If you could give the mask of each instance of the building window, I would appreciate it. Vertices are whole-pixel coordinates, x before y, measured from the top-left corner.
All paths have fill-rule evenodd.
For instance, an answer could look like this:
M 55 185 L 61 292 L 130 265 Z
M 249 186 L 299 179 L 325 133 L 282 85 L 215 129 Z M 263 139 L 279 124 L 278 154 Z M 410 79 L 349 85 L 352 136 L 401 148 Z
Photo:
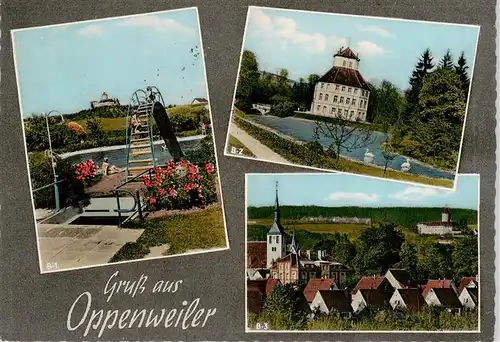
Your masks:
M 327 83 L 326 85 L 326 89 L 329 89 L 329 85 L 331 84 Z
M 352 68 L 352 62 L 349 62 L 349 67 Z
M 323 93 L 319 93 L 319 100 L 322 100 L 323 98 Z
M 358 112 L 358 116 L 361 116 L 361 112 Z
M 354 111 L 351 111 L 351 117 L 354 117 Z
M 346 109 L 344 109 L 344 114 L 347 115 L 348 115 L 348 112 L 350 112 Z
M 335 87 L 335 91 L 336 89 L 338 91 L 340 88 L 339 84 L 338 86 L 337 84 Z
M 276 243 L 279 244 L 279 236 L 276 236 Z
M 317 111 L 320 111 L 321 106 L 319 105 L 317 105 Z
M 346 99 L 346 104 L 349 105 L 350 103 L 350 99 L 348 96 Z
M 356 87 L 354 90 L 354 94 L 357 94 L 358 90 Z
M 311 278 L 315 278 L 316 276 L 315 272 L 309 272 L 309 277 Z
M 344 103 L 344 98 L 342 95 L 340 98 L 340 103 Z
M 329 95 L 330 94 L 325 94 L 325 99 L 323 100 L 328 101 Z
M 338 96 L 336 95 L 334 95 L 333 100 L 333 101 L 335 104 L 338 100 Z
M 269 236 L 269 243 L 272 243 L 272 236 Z
M 346 64 L 346 61 L 343 61 L 343 65 L 345 68 Z
M 275 252 L 276 251 L 276 247 L 272 247 L 272 251 Z
M 356 100 L 354 97 L 352 100 L 352 105 L 355 106 L 356 104 Z
M 323 106 L 323 113 L 326 113 L 327 107 L 325 106 Z
M 346 88 L 345 86 L 342 86 L 342 92 L 345 92 Z
M 336 112 L 336 108 L 332 107 L 331 110 L 331 114 L 335 114 Z
M 348 89 L 348 93 L 351 93 L 352 89 L 350 86 Z
M 324 88 L 324 84 L 322 83 L 320 83 L 320 88 Z

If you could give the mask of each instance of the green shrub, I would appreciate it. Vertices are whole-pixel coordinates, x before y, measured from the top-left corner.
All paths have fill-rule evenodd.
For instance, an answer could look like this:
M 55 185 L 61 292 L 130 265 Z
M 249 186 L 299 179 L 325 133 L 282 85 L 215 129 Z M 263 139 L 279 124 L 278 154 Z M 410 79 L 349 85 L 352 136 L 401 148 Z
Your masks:
M 295 112 L 296 104 L 290 101 L 279 101 L 272 105 L 268 114 L 280 117 L 287 117 L 294 116 Z

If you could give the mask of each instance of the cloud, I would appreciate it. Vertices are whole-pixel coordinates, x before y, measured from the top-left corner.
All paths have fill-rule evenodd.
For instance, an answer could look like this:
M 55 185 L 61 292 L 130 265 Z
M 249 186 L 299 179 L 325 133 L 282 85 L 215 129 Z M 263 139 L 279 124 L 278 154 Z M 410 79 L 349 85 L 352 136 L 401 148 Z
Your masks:
M 340 192 L 337 192 L 330 194 L 327 199 L 328 200 L 336 201 L 339 200 L 351 200 L 367 202 L 377 202 L 379 199 L 379 195 L 375 194 L 356 193 Z
M 348 46 L 349 41 L 346 37 L 332 36 L 328 36 L 321 33 L 309 33 L 303 32 L 299 29 L 295 20 L 285 17 L 276 17 L 268 15 L 261 8 L 252 8 L 249 17 L 249 21 L 253 26 L 253 32 L 264 39 L 268 39 L 279 42 L 278 46 L 285 49 L 290 44 L 298 45 L 309 53 L 322 53 L 335 51 L 342 46 Z M 369 41 L 360 41 L 353 48 L 359 53 L 367 57 L 376 56 L 384 53 L 387 51 L 376 44 Z
M 101 26 L 97 25 L 89 25 L 82 28 L 77 31 L 77 34 L 87 37 L 94 36 L 101 36 L 103 35 L 105 31 L 104 30 Z
M 380 27 L 376 26 L 369 26 L 359 25 L 358 28 L 358 30 L 366 32 L 376 33 L 374 34 L 384 37 L 392 38 L 396 38 L 396 35 L 389 31 Z
M 388 51 L 381 47 L 376 44 L 369 41 L 359 41 L 354 48 L 360 55 L 360 56 L 369 57 L 374 57 L 383 54 L 387 52 Z
M 146 15 L 142 16 L 138 16 L 125 19 L 115 25 L 120 26 L 137 27 L 148 28 L 162 32 L 167 33 L 184 34 L 191 35 L 194 33 L 194 29 L 190 27 L 184 25 L 177 21 L 173 19 L 167 18 L 161 18 L 157 16 L 153 15 Z
M 416 187 L 406 187 L 403 191 L 389 195 L 389 197 L 402 200 L 412 201 L 416 201 L 425 199 L 431 197 L 442 196 L 446 196 L 452 193 L 449 191 L 441 191 L 434 188 Z

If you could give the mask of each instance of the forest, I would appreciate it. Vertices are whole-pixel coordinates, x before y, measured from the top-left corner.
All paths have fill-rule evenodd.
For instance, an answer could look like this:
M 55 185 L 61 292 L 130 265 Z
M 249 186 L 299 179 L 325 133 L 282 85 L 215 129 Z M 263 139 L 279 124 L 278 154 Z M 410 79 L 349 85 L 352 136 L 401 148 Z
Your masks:
M 367 121 L 373 124 L 371 129 L 381 131 L 387 134 L 387 139 L 383 147 L 390 153 L 397 153 L 411 157 L 445 170 L 456 170 L 470 85 L 469 67 L 463 52 L 455 59 L 449 49 L 439 61 L 435 61 L 431 51 L 427 48 L 417 59 L 414 69 L 408 79 L 408 88 L 400 89 L 389 80 L 383 80 L 378 84 L 369 84 L 370 92 L 367 114 Z M 250 114 L 254 113 L 251 108 L 252 103 L 263 103 L 272 105 L 269 114 L 281 117 L 294 116 L 310 110 L 315 86 L 321 75 L 313 74 L 295 81 L 289 79 L 289 71 L 283 68 L 275 75 L 260 70 L 257 55 L 247 49 L 243 52 L 234 105 L 246 113 Z

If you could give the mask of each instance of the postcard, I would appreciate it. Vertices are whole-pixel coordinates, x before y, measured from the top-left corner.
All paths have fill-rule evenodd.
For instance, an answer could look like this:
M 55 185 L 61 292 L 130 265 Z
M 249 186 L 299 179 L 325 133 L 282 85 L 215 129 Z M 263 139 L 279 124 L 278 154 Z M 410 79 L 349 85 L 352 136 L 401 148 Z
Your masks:
M 197 8 L 187 8 L 168 11 L 41 27 L 13 30 L 12 35 L 18 89 L 35 218 L 40 267 L 42 273 L 53 272 L 125 262 L 228 249 L 228 245 L 216 157 L 202 43 Z
M 479 232 L 479 190 L 480 178 L 478 174 L 459 174 L 456 192 L 419 185 L 412 185 L 338 173 L 312 173 L 270 174 L 246 174 L 246 332 L 285 332 L 289 331 L 308 332 L 457 332 L 478 332 L 480 307 Z
M 454 189 L 460 158 L 480 26 L 454 24 L 256 7 L 249 8 L 225 151 L 226 155 L 329 171 L 359 174 L 374 177 Z

